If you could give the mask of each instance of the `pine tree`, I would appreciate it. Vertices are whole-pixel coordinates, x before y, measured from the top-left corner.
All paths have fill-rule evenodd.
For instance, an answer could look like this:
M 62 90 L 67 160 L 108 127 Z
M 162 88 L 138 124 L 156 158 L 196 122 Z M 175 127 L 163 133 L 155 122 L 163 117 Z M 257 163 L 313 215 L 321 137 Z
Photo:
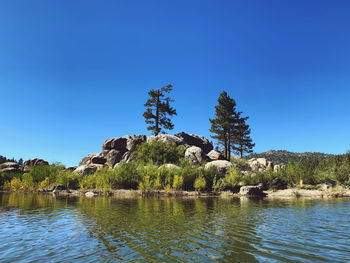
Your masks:
M 239 154 L 242 159 L 244 153 L 253 153 L 252 149 L 255 145 L 255 143 L 252 143 L 252 140 L 250 136 L 251 131 L 248 124 L 246 124 L 246 120 L 250 117 L 241 117 L 242 112 L 238 112 L 237 116 L 238 118 L 238 124 L 236 127 L 234 135 L 232 149 L 235 153 Z
M 213 138 L 217 140 L 218 144 L 224 146 L 224 157 L 229 160 L 231 156 L 232 139 L 234 136 L 235 128 L 238 124 L 236 109 L 236 103 L 234 99 L 229 97 L 227 93 L 224 90 L 220 95 L 218 99 L 218 104 L 215 108 L 215 119 L 209 119 L 211 126 L 210 132 L 216 134 L 211 136 Z
M 150 90 L 148 93 L 150 97 L 144 105 L 147 108 L 143 115 L 147 124 L 151 124 L 147 128 L 147 130 L 151 130 L 154 135 L 158 135 L 161 132 L 163 132 L 161 126 L 165 129 L 172 130 L 174 126 L 170 119 L 166 116 L 169 116 L 177 115 L 176 110 L 170 106 L 170 103 L 175 101 L 169 97 L 165 96 L 173 90 L 172 85 L 168 85 L 161 88 L 162 89 Z

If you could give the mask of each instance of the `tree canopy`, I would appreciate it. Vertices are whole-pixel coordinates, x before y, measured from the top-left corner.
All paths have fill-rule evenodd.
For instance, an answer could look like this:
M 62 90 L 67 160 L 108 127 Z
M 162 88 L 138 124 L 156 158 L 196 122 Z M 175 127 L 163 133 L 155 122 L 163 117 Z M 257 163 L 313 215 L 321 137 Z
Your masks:
M 227 93 L 224 90 L 220 95 L 218 99 L 218 104 L 215 108 L 215 119 L 209 119 L 211 125 L 210 132 L 216 134 L 211 136 L 213 138 L 217 140 L 218 144 L 224 147 L 224 154 L 225 158 L 230 159 L 231 151 L 231 146 L 233 133 L 235 128 L 238 124 L 236 109 L 236 104 L 235 100 L 229 97 Z
M 148 92 L 149 98 L 144 105 L 146 107 L 146 111 L 143 114 L 146 124 L 150 124 L 149 125 L 146 130 L 151 130 L 154 135 L 158 135 L 160 132 L 164 132 L 162 128 L 170 130 L 174 129 L 174 125 L 171 120 L 168 116 L 178 115 L 177 114 L 176 110 L 169 104 L 175 101 L 166 95 L 172 92 L 173 86 L 169 84 L 169 85 L 165 86 L 160 89 L 153 90 L 153 89 Z
M 215 119 L 209 119 L 211 125 L 210 132 L 215 134 L 211 136 L 211 137 L 217 140 L 218 146 L 223 146 L 224 150 L 224 157 L 229 160 L 231 156 L 232 149 L 236 154 L 237 152 L 242 157 L 244 153 L 251 153 L 254 146 L 255 145 L 250 137 L 250 128 L 246 123 L 247 117 L 241 117 L 242 112 L 238 112 L 236 108 L 236 101 L 232 98 L 224 91 L 219 95 L 218 104 L 215 108 Z
M 238 124 L 235 128 L 234 136 L 233 141 L 232 150 L 242 158 L 244 153 L 248 153 L 248 154 L 253 152 L 252 148 L 255 146 L 255 142 L 254 144 L 250 136 L 251 131 L 248 124 L 247 125 L 246 120 L 250 117 L 241 117 L 242 112 L 238 112 Z

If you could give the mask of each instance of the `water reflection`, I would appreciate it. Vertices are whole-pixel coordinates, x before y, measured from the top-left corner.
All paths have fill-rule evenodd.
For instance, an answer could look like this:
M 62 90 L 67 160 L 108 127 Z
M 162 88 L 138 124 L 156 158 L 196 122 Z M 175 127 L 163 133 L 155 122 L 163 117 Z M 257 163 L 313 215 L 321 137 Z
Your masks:
M 0 261 L 13 261 L 18 257 L 25 257 L 29 260 L 49 259 L 62 261 L 62 248 L 65 252 L 64 258 L 68 260 L 101 261 L 100 260 L 182 262 L 194 261 L 207 262 L 213 261 L 226 262 L 291 261 L 326 261 L 330 259 L 342 261 L 349 260 L 349 245 L 346 240 L 350 238 L 349 224 L 346 220 L 350 206 L 350 201 L 345 199 L 319 200 L 271 200 L 236 198 L 128 198 L 94 197 L 96 198 L 76 197 L 56 198 L 50 195 L 0 194 L 0 222 L 3 226 L 0 231 Z M 337 242 L 336 250 L 331 242 Z M 14 245 L 10 248 L 5 244 L 10 243 Z M 45 243 L 39 240 L 50 240 Z M 32 248 L 27 250 L 23 246 Z
M 159 199 L 155 198 L 135 199 L 94 198 L 87 200 L 82 199 L 80 207 L 86 217 L 97 223 L 89 228 L 91 235 L 100 238 L 109 251 L 117 257 L 121 254 L 126 254 L 133 259 L 155 260 L 161 258 L 166 261 L 173 260 L 191 260 L 200 261 L 210 259 L 219 259 L 232 262 L 237 258 L 246 261 L 253 261 L 254 257 L 252 253 L 255 249 L 253 245 L 260 242 L 254 230 L 259 222 L 253 211 L 254 205 L 241 209 L 239 200 L 231 199 L 223 200 L 215 198 L 203 199 L 175 199 L 169 198 Z

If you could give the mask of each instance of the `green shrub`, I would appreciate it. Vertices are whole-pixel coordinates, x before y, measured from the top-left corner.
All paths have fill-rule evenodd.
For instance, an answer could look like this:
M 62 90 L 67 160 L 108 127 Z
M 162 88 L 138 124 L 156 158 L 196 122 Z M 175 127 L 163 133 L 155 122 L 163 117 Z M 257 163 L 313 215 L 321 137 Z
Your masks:
M 45 178 L 49 177 L 52 182 L 56 181 L 56 178 L 60 172 L 64 170 L 64 166 L 55 164 L 51 165 L 40 164 L 40 165 L 35 166 L 28 168 L 28 173 L 27 171 L 28 176 L 32 178 L 32 180 L 36 185 L 46 179 Z
M 163 188 L 164 187 L 168 185 L 172 186 L 173 184 L 174 178 L 177 176 L 181 176 L 182 174 L 182 168 L 176 169 L 178 168 L 170 168 L 170 169 L 166 167 L 161 167 L 156 171 L 156 175 L 159 180 L 159 181 Z
M 199 168 L 196 170 L 199 170 L 201 176 L 202 175 L 206 181 L 206 188 L 207 190 L 211 190 L 213 186 L 214 178 L 219 176 L 217 169 L 215 167 L 211 167 L 208 169 Z
M 154 189 L 153 185 L 154 185 L 149 175 L 146 176 L 142 178 L 144 179 L 139 183 L 139 189 L 145 192 L 149 192 L 153 190 Z
M 45 189 L 49 188 L 50 184 L 51 186 L 50 178 L 48 177 L 46 178 L 41 182 L 39 184 L 39 189 Z
M 344 163 L 336 170 L 335 174 L 335 178 L 338 182 L 342 184 L 346 182 L 350 179 L 350 165 L 348 165 Z
M 180 173 L 183 178 L 183 190 L 189 191 L 194 189 L 194 183 L 197 177 L 203 174 L 201 172 L 199 169 L 195 169 L 188 165 L 189 166 L 181 167 Z
M 201 177 L 196 178 L 194 183 L 194 187 L 196 191 L 201 192 L 206 188 L 206 181 L 203 177 L 199 176 Z
M 183 176 L 179 175 L 175 175 L 173 179 L 173 188 L 177 190 L 181 190 L 183 186 Z
M 144 143 L 139 146 L 132 154 L 132 158 L 135 162 L 145 164 L 153 163 L 159 165 L 167 163 L 179 164 L 181 160 L 184 156 L 185 148 L 184 146 L 178 146 L 174 143 L 164 142 L 158 140 L 148 143 Z
M 22 182 L 20 178 L 16 177 L 12 179 L 10 183 L 10 189 L 13 191 L 17 191 L 21 190 L 22 186 Z
M 80 185 L 80 179 L 81 175 L 79 173 L 75 173 L 72 171 L 59 170 L 57 174 L 55 174 L 55 184 L 58 185 L 63 185 L 70 189 L 78 189 Z M 51 178 L 49 177 L 50 180 L 49 181 L 51 184 L 52 176 Z
M 247 160 L 245 159 L 237 158 L 233 157 L 232 156 L 230 161 L 242 170 L 251 170 L 250 166 Z
M 5 186 L 6 182 L 8 187 L 10 181 L 14 178 L 21 178 L 22 174 L 20 173 L 15 173 L 11 172 L 9 173 L 0 173 L 0 190 L 1 188 L 5 189 Z M 7 190 L 9 190 L 11 189 L 7 187 Z
M 35 185 L 33 181 L 33 179 L 29 174 L 25 173 L 24 175 L 23 173 L 22 180 L 22 184 L 21 189 L 25 191 L 30 191 L 34 190 L 35 186 Z
M 241 172 L 235 167 L 231 167 L 229 170 L 228 174 L 226 174 L 224 180 L 223 179 L 223 184 L 224 188 L 230 190 L 234 191 L 238 187 L 240 182 L 242 178 Z

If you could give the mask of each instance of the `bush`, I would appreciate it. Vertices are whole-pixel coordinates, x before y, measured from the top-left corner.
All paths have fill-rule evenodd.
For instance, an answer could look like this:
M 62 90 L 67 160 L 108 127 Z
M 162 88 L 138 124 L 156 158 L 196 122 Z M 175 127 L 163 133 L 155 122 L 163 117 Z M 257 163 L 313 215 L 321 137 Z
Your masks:
M 181 190 L 183 186 L 183 176 L 175 175 L 173 179 L 173 188 L 177 190 Z
M 130 189 L 137 189 L 140 181 L 141 181 L 137 167 L 133 162 L 127 163 L 122 162 L 115 168 L 112 174 L 111 183 L 112 188 L 119 189 L 117 188 Z
M 181 171 L 181 175 L 183 178 L 183 190 L 189 191 L 194 189 L 194 183 L 196 178 L 201 175 L 201 171 L 199 169 L 195 169 L 191 167 L 188 165 L 189 166 L 181 167 L 180 173 Z
M 285 168 L 278 172 L 278 177 L 286 182 L 289 186 L 293 186 L 298 185 L 301 180 L 308 185 L 314 185 L 325 182 L 328 179 L 336 180 L 339 183 L 346 183 L 350 178 L 350 157 L 349 153 L 344 155 L 338 155 L 330 157 L 322 161 L 310 160 L 305 160 L 297 162 L 292 162 L 288 164 Z
M 12 172 L 8 173 L 0 173 L 0 190 L 1 188 L 6 189 L 5 184 L 7 184 L 7 190 L 10 190 L 8 186 L 10 181 L 14 178 L 21 178 L 22 174 L 20 173 L 15 173 Z
M 251 170 L 250 166 L 247 160 L 245 159 L 237 158 L 233 157 L 232 156 L 230 161 L 242 170 Z
M 184 157 L 184 153 L 186 148 L 183 146 L 178 146 L 174 143 L 164 142 L 157 140 L 149 143 L 144 143 L 139 146 L 132 154 L 132 159 L 138 163 L 147 164 L 151 163 L 155 164 L 160 165 L 167 163 L 179 164 Z
M 169 186 L 167 185 L 172 186 L 173 184 L 174 178 L 177 176 L 181 176 L 182 174 L 182 168 L 179 169 L 173 168 L 160 167 L 156 172 L 156 175 L 162 187 Z
M 49 188 L 50 184 L 51 186 L 50 178 L 49 177 L 45 178 L 41 183 L 40 181 L 39 188 L 40 189 L 45 189 Z
M 23 174 L 22 178 L 22 182 L 21 189 L 25 191 L 30 191 L 34 190 L 35 186 L 35 185 L 32 178 L 29 174 L 25 173 L 27 174 Z
M 225 177 L 223 181 L 223 184 L 224 188 L 230 190 L 235 191 L 239 184 L 242 178 L 241 171 L 234 167 L 232 167 L 229 169 L 229 173 L 225 175 Z
M 45 178 L 49 177 L 52 182 L 56 181 L 57 176 L 60 172 L 64 171 L 64 166 L 60 165 L 49 165 L 42 164 L 28 168 L 28 178 L 29 176 L 36 185 L 46 179 Z
M 13 191 L 17 191 L 21 189 L 22 187 L 22 183 L 20 178 L 16 177 L 12 179 L 10 183 L 10 189 Z
M 146 175 L 147 176 L 143 177 L 143 179 L 139 184 L 139 189 L 143 191 L 144 192 L 149 192 L 153 190 L 154 188 L 154 184 L 149 175 Z
M 114 169 L 110 169 L 107 167 L 104 168 L 91 175 L 85 176 L 80 180 L 80 187 L 84 189 L 98 189 L 106 191 L 112 189 L 138 189 L 139 184 L 142 180 L 139 176 L 138 168 L 134 162 L 126 163 L 122 162 Z
M 199 176 L 201 177 L 196 178 L 194 183 L 194 187 L 196 191 L 201 192 L 206 188 L 206 181 L 203 177 Z
M 78 189 L 80 185 L 80 179 L 81 175 L 79 173 L 75 173 L 72 171 L 68 171 L 60 170 L 55 176 L 55 184 L 58 185 L 63 185 L 70 189 Z M 51 182 L 50 179 L 49 182 Z

